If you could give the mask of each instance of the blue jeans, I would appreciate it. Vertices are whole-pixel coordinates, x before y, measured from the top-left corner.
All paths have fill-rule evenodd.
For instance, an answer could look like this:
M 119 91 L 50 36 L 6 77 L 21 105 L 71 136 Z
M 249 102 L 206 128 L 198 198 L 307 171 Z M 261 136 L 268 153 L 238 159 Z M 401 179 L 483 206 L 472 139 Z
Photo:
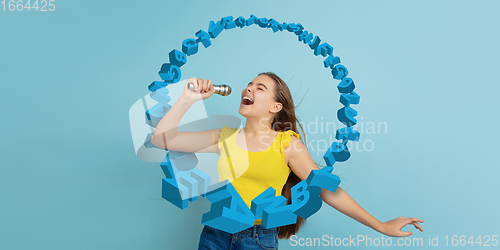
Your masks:
M 260 225 L 254 225 L 254 226 L 234 234 L 231 234 L 209 226 L 205 225 L 201 234 L 198 249 L 206 250 L 204 249 L 213 250 L 217 249 L 224 250 L 235 250 L 240 249 L 244 250 L 251 249 L 249 250 L 257 249 L 259 250 L 264 249 L 269 250 L 278 248 L 278 228 L 272 228 L 266 229 Z

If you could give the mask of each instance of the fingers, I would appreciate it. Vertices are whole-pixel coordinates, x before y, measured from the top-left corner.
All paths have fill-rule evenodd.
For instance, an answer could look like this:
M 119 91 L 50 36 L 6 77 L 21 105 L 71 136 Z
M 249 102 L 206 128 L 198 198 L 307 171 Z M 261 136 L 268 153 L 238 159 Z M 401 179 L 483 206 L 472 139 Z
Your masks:
M 422 222 L 423 224 L 423 220 L 415 218 L 411 217 L 413 218 L 408 218 L 405 220 L 405 224 L 403 226 L 411 224 L 415 226 L 415 228 L 421 231 L 422 233 L 423 231 L 423 230 L 421 226 L 418 222 Z M 410 233 L 408 236 L 411 235 Z M 405 233 L 407 233 L 406 231 Z
M 204 80 L 204 86 L 203 91 L 204 93 L 209 92 L 211 84 L 211 80 L 207 79 L 209 80 Z
M 401 233 L 405 234 L 404 235 L 404 237 L 411 236 L 413 233 L 409 231 L 406 231 Z
M 204 93 L 205 91 L 206 85 L 206 81 L 208 80 L 204 79 L 199 79 L 199 83 L 200 87 L 199 89 L 199 93 Z
M 196 88 L 196 93 L 201 93 L 201 91 L 203 88 L 203 79 L 199 79 L 199 77 L 196 82 L 197 87 Z
M 412 218 L 406 218 L 405 220 L 406 224 L 409 224 L 418 222 L 422 223 L 424 222 L 423 220 L 411 217 Z
M 418 222 L 422 223 L 424 222 L 423 220 L 411 217 L 410 220 L 411 218 L 411 225 L 412 223 L 415 227 L 416 228 L 421 231 L 423 232 L 423 230 L 420 224 L 418 224 Z
M 215 91 L 214 87 L 212 83 L 212 80 L 206 79 L 200 79 L 200 89 L 199 94 L 201 94 L 201 98 L 204 99 L 206 99 L 210 97 Z
M 202 94 L 205 93 L 209 92 L 213 87 L 212 82 L 212 80 L 208 79 L 197 79 L 198 87 L 197 92 Z
M 194 86 L 193 93 L 196 97 L 195 98 L 196 100 L 205 99 L 211 96 L 215 91 L 214 87 L 212 83 L 212 80 L 208 79 L 204 79 L 192 77 L 188 78 L 185 89 L 186 88 L 191 84 Z M 192 94 L 185 94 L 191 96 Z M 190 93 L 188 92 L 183 92 L 186 93 Z
M 412 217 L 408 219 L 411 219 L 413 221 L 417 221 L 423 223 L 424 221 L 420 219 Z
M 213 87 L 212 82 L 213 81 L 209 79 L 208 81 L 207 79 L 207 83 L 206 92 L 210 92 Z
M 411 223 L 416 227 L 414 228 L 416 228 L 421 231 L 423 232 L 423 230 L 421 226 L 422 225 L 420 225 L 416 222 Z

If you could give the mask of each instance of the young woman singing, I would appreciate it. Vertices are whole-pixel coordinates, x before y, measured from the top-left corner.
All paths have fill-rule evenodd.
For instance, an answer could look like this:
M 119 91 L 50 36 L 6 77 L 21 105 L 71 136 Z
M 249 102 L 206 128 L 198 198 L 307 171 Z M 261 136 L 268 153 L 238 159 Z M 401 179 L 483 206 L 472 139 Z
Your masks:
M 182 95 L 157 125 L 153 135 L 152 141 L 157 147 L 175 151 L 205 153 L 215 153 L 219 155 L 218 167 L 219 181 L 228 179 L 243 199 L 249 208 L 253 199 L 271 186 L 277 191 L 276 195 L 283 195 L 291 203 L 291 187 L 308 177 L 311 170 L 319 169 L 307 151 L 306 143 L 301 141 L 297 126 L 294 103 L 288 87 L 282 79 L 272 72 L 259 73 L 242 91 L 239 106 L 239 114 L 247 118 L 245 127 L 240 129 L 227 127 L 197 132 L 177 132 L 177 127 L 184 114 L 196 101 L 208 98 L 215 92 L 211 80 L 188 78 Z M 209 226 L 204 227 L 199 243 L 199 249 L 278 249 L 278 238 L 287 239 L 297 233 L 304 220 L 298 216 L 296 224 L 267 229 L 260 225 L 261 220 L 256 220 L 254 226 L 234 234 L 228 233 Z M 423 230 L 419 223 L 424 221 L 414 218 L 400 217 L 384 222 L 377 220 L 354 201 L 342 188 L 338 187 L 335 193 L 322 188 L 321 197 L 325 203 L 361 223 L 385 235 L 397 237 L 410 236 L 411 232 L 401 232 L 404 226 L 411 224 L 421 231 Z M 196 91 L 187 88 L 188 83 L 194 84 Z

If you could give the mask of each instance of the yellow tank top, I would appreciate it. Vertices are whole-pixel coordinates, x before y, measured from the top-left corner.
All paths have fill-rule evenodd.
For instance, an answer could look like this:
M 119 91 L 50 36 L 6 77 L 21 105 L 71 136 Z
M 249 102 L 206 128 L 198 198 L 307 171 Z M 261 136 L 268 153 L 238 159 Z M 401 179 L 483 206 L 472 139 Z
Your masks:
M 242 129 L 232 128 L 225 126 L 221 131 L 218 145 L 221 150 L 221 154 L 218 163 L 219 182 L 228 179 L 249 208 L 251 208 L 251 201 L 260 194 L 272 186 L 276 191 L 276 196 L 281 195 L 281 191 L 291 171 L 287 164 L 286 165 L 284 150 L 289 144 L 291 140 L 291 135 L 295 136 L 299 139 L 301 135 L 291 130 L 283 132 L 281 130 L 277 135 L 270 147 L 263 151 L 257 152 L 246 151 L 240 148 L 236 143 L 236 136 Z M 261 219 L 257 219 L 254 224 L 261 224 Z

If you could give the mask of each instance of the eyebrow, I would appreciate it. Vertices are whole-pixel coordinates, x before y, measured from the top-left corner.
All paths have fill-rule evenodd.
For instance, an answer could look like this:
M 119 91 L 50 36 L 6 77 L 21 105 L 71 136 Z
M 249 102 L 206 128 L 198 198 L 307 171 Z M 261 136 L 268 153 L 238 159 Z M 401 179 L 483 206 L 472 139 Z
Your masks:
M 265 87 L 267 91 L 268 89 L 265 85 L 261 83 L 257 83 L 258 87 L 260 85 L 264 87 L 264 89 Z M 253 83 L 251 82 L 247 83 L 249 84 Z

